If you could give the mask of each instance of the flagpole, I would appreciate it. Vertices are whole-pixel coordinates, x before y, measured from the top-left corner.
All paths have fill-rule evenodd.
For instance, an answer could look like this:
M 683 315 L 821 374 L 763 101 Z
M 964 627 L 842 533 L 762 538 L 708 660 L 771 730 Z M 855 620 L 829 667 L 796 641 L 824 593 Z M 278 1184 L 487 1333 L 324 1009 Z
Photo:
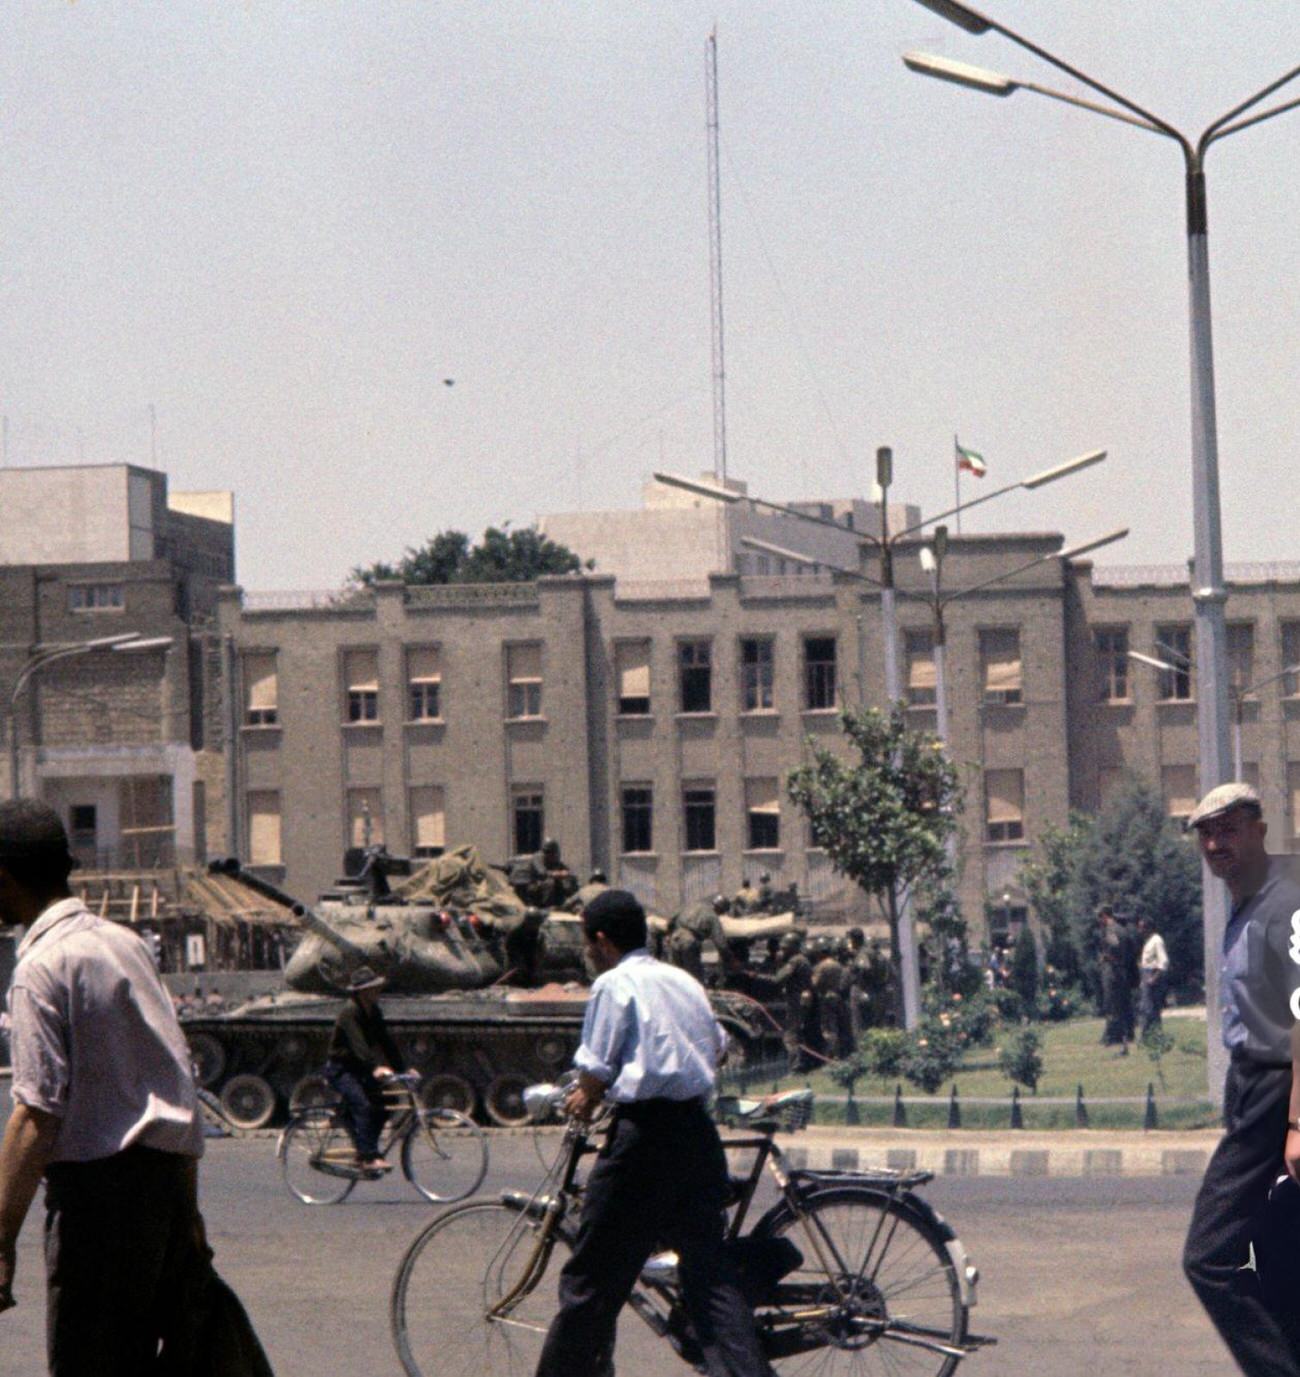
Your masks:
M 958 436 L 954 433 L 954 469 L 955 507 L 957 534 L 961 535 L 961 518 L 960 479 L 961 467 L 959 459 L 960 449 Z

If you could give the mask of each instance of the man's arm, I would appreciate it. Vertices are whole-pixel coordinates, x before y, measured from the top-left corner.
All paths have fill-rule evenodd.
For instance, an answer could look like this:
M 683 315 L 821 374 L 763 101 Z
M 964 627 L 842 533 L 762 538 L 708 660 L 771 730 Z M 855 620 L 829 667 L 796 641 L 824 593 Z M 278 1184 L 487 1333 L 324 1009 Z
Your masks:
M 1288 1114 L 1291 1125 L 1300 1120 L 1300 1021 L 1293 1024 L 1291 1034 L 1291 1087 Z M 1288 1125 L 1284 1146 L 1284 1159 L 1286 1171 L 1300 1185 L 1300 1131 Z
M 0 1147 L 0 1312 L 15 1305 L 12 1292 L 17 1240 L 41 1177 L 52 1154 L 60 1123 L 56 1115 L 16 1102 Z

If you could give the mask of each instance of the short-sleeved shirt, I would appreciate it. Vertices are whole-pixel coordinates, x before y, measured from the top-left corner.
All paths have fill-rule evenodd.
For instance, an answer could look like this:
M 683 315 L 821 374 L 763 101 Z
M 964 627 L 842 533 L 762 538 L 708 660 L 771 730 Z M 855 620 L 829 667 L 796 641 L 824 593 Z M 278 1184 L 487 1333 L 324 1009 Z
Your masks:
M 1229 1053 L 1262 1063 L 1283 1064 L 1291 1060 L 1290 1035 L 1294 1020 L 1291 1005 L 1293 991 L 1300 986 L 1300 889 L 1274 857 L 1262 888 L 1233 909 L 1225 929 L 1220 985 L 1223 1039 Z
M 21 942 L 9 997 L 13 1100 L 60 1119 L 52 1162 L 95 1161 L 136 1145 L 197 1157 L 203 1152 L 203 1133 L 187 1043 L 145 941 L 133 931 L 90 913 L 80 901 L 72 897 L 51 905 L 39 917 Z
M 618 1104 L 657 1098 L 681 1101 L 709 1095 L 714 1089 L 717 1065 L 726 1046 L 726 1035 L 717 1021 L 700 984 L 686 972 L 652 958 L 644 947 L 627 953 L 614 968 L 601 974 L 593 984 L 585 1015 L 582 1039 L 573 1064 L 607 1084 L 606 1098 Z

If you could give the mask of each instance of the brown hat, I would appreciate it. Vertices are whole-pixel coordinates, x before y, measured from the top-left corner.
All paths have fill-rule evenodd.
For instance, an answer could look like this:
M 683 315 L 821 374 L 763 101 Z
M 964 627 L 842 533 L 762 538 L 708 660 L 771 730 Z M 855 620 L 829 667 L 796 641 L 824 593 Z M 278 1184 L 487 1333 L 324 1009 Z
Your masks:
M 344 991 L 349 994 L 355 994 L 365 990 L 382 988 L 387 982 L 385 978 L 375 973 L 371 967 L 363 965 L 356 967 L 350 974 Z
M 1229 782 L 1210 790 L 1201 800 L 1185 822 L 1185 830 L 1189 830 L 1204 822 L 1240 807 L 1248 807 L 1258 816 L 1262 814 L 1262 801 L 1257 791 L 1249 784 L 1242 782 Z

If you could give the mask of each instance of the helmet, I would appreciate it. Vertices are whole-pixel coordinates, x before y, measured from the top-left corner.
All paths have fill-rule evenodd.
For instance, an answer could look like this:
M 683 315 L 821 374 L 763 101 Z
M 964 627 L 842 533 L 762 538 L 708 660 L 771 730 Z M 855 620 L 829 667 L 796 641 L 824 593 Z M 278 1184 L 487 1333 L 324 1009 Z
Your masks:
M 719 914 L 730 912 L 730 902 L 725 896 L 718 894 L 712 899 L 712 906 L 715 912 Z

